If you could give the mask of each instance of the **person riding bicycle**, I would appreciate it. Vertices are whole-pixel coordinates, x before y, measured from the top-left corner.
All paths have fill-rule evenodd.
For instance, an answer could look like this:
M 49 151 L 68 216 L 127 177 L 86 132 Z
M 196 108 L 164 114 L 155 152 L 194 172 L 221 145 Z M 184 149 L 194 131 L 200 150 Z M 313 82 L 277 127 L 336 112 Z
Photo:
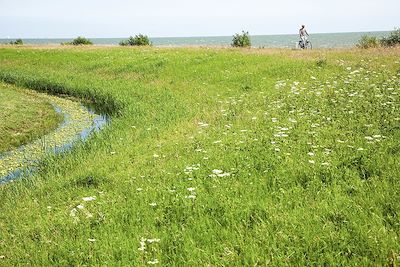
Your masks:
M 306 46 L 307 40 L 309 38 L 307 38 L 309 35 L 306 29 L 305 30 L 305 25 L 302 25 L 299 31 L 300 38 L 302 42 L 302 46 L 304 49 L 305 44 Z

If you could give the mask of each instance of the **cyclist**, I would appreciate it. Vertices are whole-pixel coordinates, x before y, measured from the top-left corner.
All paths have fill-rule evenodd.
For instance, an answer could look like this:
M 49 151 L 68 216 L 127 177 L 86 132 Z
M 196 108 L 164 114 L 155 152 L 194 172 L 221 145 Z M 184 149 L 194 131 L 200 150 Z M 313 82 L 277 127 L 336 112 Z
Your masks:
M 300 38 L 302 42 L 301 47 L 304 48 L 306 44 L 308 38 L 307 38 L 309 35 L 306 29 L 305 30 L 305 25 L 302 25 L 299 31 Z

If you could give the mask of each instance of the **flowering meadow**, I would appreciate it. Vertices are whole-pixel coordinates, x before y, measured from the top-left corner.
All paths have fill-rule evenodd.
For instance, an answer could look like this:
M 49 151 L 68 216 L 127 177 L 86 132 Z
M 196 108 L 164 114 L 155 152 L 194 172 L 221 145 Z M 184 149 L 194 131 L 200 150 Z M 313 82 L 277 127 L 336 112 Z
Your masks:
M 109 125 L 70 151 L 56 155 L 49 154 L 40 160 L 37 173 L 0 186 L 0 265 L 71 266 L 255 266 L 305 265 L 398 266 L 400 259 L 400 48 L 363 50 L 355 49 L 306 51 L 250 49 L 92 47 L 88 48 L 52 47 L 2 47 L 0 51 L 0 81 L 16 86 L 57 95 L 68 95 L 90 103 L 111 117 Z

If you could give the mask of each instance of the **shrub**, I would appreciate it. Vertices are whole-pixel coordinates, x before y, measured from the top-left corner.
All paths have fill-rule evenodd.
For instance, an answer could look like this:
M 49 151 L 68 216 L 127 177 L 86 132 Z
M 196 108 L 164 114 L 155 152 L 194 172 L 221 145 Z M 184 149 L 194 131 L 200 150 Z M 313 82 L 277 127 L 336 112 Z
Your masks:
M 238 33 L 233 36 L 232 45 L 234 47 L 250 47 L 251 45 L 251 41 L 250 39 L 249 32 L 242 31 L 242 34 L 238 34 Z
M 135 37 L 130 36 L 129 39 L 121 41 L 119 44 L 119 45 L 124 46 L 147 46 L 151 45 L 151 43 L 148 37 L 148 36 L 140 34 L 139 35 L 135 35 Z
M 80 36 L 79 36 L 76 38 L 71 42 L 60 43 L 63 45 L 93 45 L 92 41 L 90 41 L 90 40 Z
M 374 36 L 363 35 L 359 41 L 357 45 L 358 48 L 362 48 L 365 49 L 378 47 L 380 44 L 380 42 L 378 38 Z
M 15 41 L 11 41 L 10 44 L 13 45 L 23 45 L 23 40 L 21 39 L 16 39 Z
M 389 47 L 392 46 L 400 45 L 400 28 L 398 28 L 393 31 L 392 31 L 388 37 L 383 37 L 381 40 L 382 45 Z

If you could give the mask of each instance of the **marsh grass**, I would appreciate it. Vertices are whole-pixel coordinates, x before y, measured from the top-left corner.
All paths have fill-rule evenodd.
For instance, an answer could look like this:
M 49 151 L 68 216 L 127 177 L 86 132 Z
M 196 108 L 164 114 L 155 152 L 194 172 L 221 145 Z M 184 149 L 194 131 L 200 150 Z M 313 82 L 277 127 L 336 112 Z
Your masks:
M 92 98 L 99 105 L 118 111 L 109 127 L 69 153 L 45 158 L 39 173 L 32 177 L 0 187 L 0 262 L 5 265 L 175 265 L 179 266 L 218 265 L 240 266 L 247 265 L 397 265 L 399 255 L 399 152 L 399 50 L 305 51 L 262 50 L 210 49 L 105 48 L 91 50 L 79 49 L 0 49 L 0 79 L 35 89 L 64 93 L 83 98 Z

